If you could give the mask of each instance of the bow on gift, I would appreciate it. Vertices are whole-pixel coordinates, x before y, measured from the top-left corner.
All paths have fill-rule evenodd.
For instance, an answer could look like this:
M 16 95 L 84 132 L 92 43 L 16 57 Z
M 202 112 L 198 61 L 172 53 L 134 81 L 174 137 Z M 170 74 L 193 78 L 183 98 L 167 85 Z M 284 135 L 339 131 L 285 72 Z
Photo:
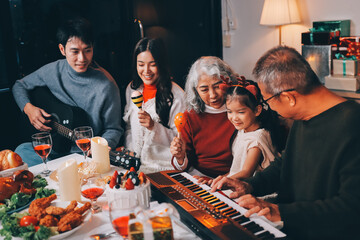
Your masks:
M 347 60 L 352 60 L 356 61 L 357 60 L 356 56 L 353 55 L 346 57 L 342 54 L 340 53 L 336 53 L 335 56 L 337 59 L 343 59 L 344 61 Z
M 257 100 L 257 91 L 258 93 L 256 86 L 252 84 L 248 81 L 246 79 L 244 76 L 237 77 L 238 84 L 234 84 L 229 78 L 230 77 L 220 76 L 223 82 L 223 83 L 219 85 L 220 88 L 225 91 L 229 88 L 232 87 L 237 87 L 235 86 L 241 87 L 247 89 L 250 93 L 254 95 Z
M 343 60 L 343 73 L 344 77 L 346 74 L 346 60 L 350 60 L 357 61 L 357 60 L 356 56 L 353 55 L 346 57 L 342 54 L 340 53 L 336 53 L 335 56 L 337 59 L 342 60 Z

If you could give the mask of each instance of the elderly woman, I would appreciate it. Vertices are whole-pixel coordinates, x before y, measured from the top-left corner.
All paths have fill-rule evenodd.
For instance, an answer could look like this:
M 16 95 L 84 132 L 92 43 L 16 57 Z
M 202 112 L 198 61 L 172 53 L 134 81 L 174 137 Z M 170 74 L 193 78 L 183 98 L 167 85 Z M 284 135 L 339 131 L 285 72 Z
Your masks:
M 180 133 L 181 138 L 175 137 L 171 143 L 170 150 L 173 155 L 172 163 L 175 169 L 184 171 L 185 170 L 190 171 L 192 175 L 204 175 L 212 177 L 227 173 L 231 167 L 232 157 L 230 146 L 230 139 L 234 131 L 234 126 L 228 121 L 226 113 L 224 91 L 218 86 L 223 82 L 220 76 L 230 78 L 231 81 L 236 81 L 237 76 L 228 64 L 216 57 L 201 57 L 192 66 L 189 72 L 185 87 L 185 91 L 187 95 L 187 106 L 188 110 L 184 114 L 186 122 Z

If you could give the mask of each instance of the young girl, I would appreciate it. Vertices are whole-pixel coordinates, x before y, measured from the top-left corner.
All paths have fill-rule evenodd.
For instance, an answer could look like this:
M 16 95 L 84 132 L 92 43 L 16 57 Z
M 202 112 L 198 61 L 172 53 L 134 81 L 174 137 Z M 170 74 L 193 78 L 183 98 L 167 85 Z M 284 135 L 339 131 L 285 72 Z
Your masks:
M 255 171 L 261 171 L 269 165 L 284 147 L 285 141 L 284 135 L 278 119 L 277 114 L 268 107 L 263 100 L 261 95 L 260 90 L 255 82 L 247 80 L 240 80 L 238 85 L 233 86 L 227 89 L 226 96 L 227 117 L 236 129 L 231 139 L 230 144 L 232 148 L 233 160 L 229 173 L 224 176 L 237 179 L 243 179 L 254 175 Z M 208 181 L 214 186 L 223 176 L 220 176 L 213 180 Z
M 126 104 L 123 118 L 126 124 L 125 139 L 125 146 L 128 150 L 133 151 L 141 158 L 141 164 L 140 171 L 148 173 L 172 169 L 170 147 L 171 140 L 176 136 L 177 131 L 173 120 L 176 114 L 185 110 L 185 93 L 176 83 L 172 82 L 169 71 L 167 67 L 167 61 L 165 53 L 165 48 L 160 40 L 144 38 L 137 43 L 134 53 L 133 65 L 134 79 L 128 86 L 126 90 Z M 139 109 L 131 100 L 131 96 L 134 91 L 138 91 L 142 93 L 143 97 L 142 109 Z

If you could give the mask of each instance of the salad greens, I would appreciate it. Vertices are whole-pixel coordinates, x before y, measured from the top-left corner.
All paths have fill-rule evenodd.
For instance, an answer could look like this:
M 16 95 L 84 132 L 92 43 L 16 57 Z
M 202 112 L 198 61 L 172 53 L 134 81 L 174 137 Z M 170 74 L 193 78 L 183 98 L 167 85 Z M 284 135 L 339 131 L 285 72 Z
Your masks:
M 45 178 L 41 177 L 41 175 L 36 175 L 34 178 L 32 185 L 32 187 L 37 188 L 46 187 L 48 184 Z
M 23 213 L 14 213 L 11 215 L 7 215 L 2 218 L 2 224 L 3 228 L 0 231 L 0 235 L 5 236 L 4 240 L 11 240 L 13 236 L 14 237 L 20 237 L 26 240 L 36 239 L 37 240 L 44 239 L 48 239 L 51 235 L 51 230 L 48 228 L 44 226 L 40 225 L 40 228 L 36 231 L 34 226 L 32 225 L 25 227 L 21 227 L 19 226 L 19 222 L 22 217 L 30 214 L 26 212 Z
M 10 199 L 5 199 L 5 204 L 7 207 L 7 211 L 13 210 L 23 206 L 27 204 L 32 197 L 33 196 L 23 193 L 18 192 L 14 194 L 13 194 Z

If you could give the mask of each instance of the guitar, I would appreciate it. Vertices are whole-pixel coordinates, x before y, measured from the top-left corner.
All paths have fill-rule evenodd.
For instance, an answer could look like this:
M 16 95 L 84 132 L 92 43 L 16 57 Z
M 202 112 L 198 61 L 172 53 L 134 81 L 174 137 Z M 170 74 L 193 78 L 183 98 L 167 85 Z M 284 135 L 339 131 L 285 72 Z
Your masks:
M 75 141 L 73 129 L 80 126 L 89 125 L 88 115 L 83 109 L 65 104 L 56 98 L 47 87 L 35 87 L 30 93 L 30 99 L 32 104 L 43 109 L 48 113 L 51 114 L 50 123 L 48 124 L 52 129 L 51 133 L 53 141 L 53 148 L 55 152 L 62 153 L 69 152 L 72 144 Z M 110 163 L 113 165 L 122 167 L 129 170 L 133 166 L 137 172 L 141 164 L 140 158 L 136 157 L 136 153 L 132 153 L 124 148 L 119 151 L 109 151 Z
M 53 150 L 59 153 L 65 153 L 70 151 L 72 144 L 73 140 L 73 131 L 69 130 L 80 126 L 89 125 L 89 121 L 87 113 L 82 109 L 78 107 L 73 107 L 63 103 L 55 97 L 47 87 L 36 87 L 29 93 L 30 99 L 32 104 L 40 108 L 44 109 L 47 113 L 51 114 L 50 120 L 52 121 L 48 124 L 53 130 L 51 133 L 53 141 Z

